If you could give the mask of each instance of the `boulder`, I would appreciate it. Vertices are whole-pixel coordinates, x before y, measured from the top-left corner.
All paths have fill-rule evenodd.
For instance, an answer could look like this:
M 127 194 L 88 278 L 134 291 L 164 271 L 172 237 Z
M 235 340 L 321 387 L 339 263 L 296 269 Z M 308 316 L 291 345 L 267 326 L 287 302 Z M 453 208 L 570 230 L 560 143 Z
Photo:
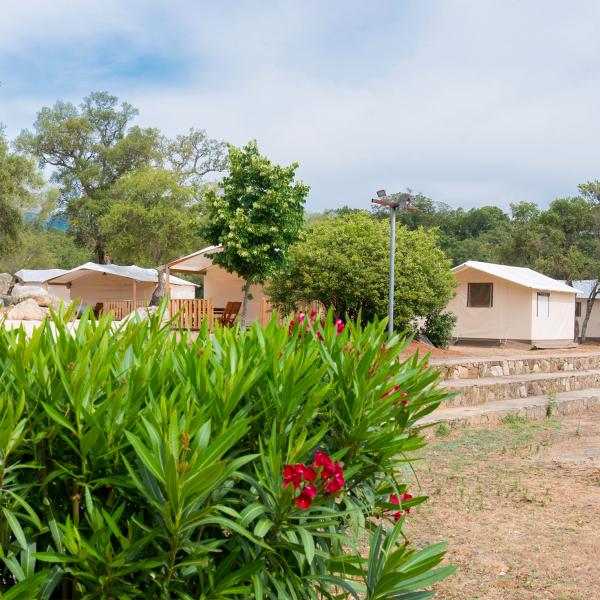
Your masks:
M 154 315 L 158 312 L 158 306 L 149 306 L 147 307 L 137 308 L 122 319 L 121 323 L 132 322 L 138 322 L 142 320 L 147 319 Z
M 0 296 L 6 295 L 11 287 L 13 279 L 12 275 L 8 273 L 0 273 Z
M 43 320 L 46 315 L 42 309 L 33 298 L 29 298 L 10 307 L 6 313 L 6 318 L 9 320 L 23 320 L 30 321 L 34 320 L 39 321 Z
M 51 306 L 55 308 L 59 306 L 61 300 L 56 296 L 50 293 L 45 288 L 38 286 L 15 284 L 12 291 L 12 300 L 13 304 L 17 304 L 27 299 L 32 299 L 36 302 L 38 306 L 45 307 Z

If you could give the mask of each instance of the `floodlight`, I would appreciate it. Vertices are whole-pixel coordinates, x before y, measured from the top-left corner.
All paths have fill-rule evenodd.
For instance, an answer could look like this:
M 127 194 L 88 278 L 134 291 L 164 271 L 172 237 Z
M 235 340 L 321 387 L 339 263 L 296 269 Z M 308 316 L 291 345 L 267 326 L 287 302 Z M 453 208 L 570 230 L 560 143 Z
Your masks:
M 381 198 L 385 198 L 387 195 L 385 190 L 380 190 L 376 192 L 378 197 Z

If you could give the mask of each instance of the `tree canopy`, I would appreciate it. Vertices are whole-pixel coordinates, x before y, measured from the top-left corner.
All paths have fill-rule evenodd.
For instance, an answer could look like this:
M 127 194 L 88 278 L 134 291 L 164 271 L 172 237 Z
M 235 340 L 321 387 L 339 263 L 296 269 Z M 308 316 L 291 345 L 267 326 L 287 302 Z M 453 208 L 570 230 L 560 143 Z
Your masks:
M 274 278 L 269 288 L 273 300 L 289 308 L 298 303 L 316 300 L 333 307 L 338 315 L 357 318 L 359 311 L 366 322 L 376 316 L 384 317 L 387 313 L 389 242 L 389 225 L 382 220 L 375 219 L 365 211 L 357 211 L 341 216 L 333 216 L 312 224 L 303 239 L 290 248 L 289 267 Z M 449 262 L 437 244 L 435 234 L 420 228 L 411 231 L 399 224 L 396 237 L 397 241 L 395 295 L 395 326 L 404 329 L 414 317 L 427 315 L 443 309 L 452 296 L 453 280 Z
M 42 167 L 52 167 L 52 180 L 60 190 L 60 207 L 68 218 L 70 231 L 78 244 L 92 249 L 100 262 L 107 262 L 107 246 L 116 243 L 107 237 L 107 222 L 115 222 L 115 215 L 110 216 L 111 208 L 118 199 L 116 191 L 124 188 L 117 183 L 122 178 L 142 170 L 146 179 L 150 168 L 165 168 L 175 174 L 179 185 L 187 185 L 196 202 L 202 192 L 202 177 L 210 172 L 222 170 L 224 166 L 224 145 L 219 141 L 209 139 L 204 131 L 192 129 L 186 134 L 169 141 L 155 128 L 142 128 L 131 123 L 139 112 L 133 106 L 105 92 L 93 92 L 78 106 L 60 101 L 50 108 L 45 107 L 39 112 L 32 131 L 24 130 L 17 140 L 18 148 L 35 156 Z M 138 204 L 129 214 L 139 216 L 144 207 L 153 203 L 149 200 Z M 123 205 L 117 205 L 116 210 L 123 216 Z M 145 221 L 152 221 L 155 216 L 145 215 Z
M 252 141 L 242 148 L 229 147 L 229 171 L 218 188 L 209 190 L 206 197 L 206 218 L 204 234 L 209 243 L 224 246 L 223 251 L 213 255 L 214 262 L 229 271 L 236 273 L 245 281 L 242 314 L 242 327 L 245 323 L 250 284 L 263 283 L 283 267 L 289 247 L 300 238 L 304 217 L 304 203 L 309 187 L 295 180 L 296 162 L 286 167 L 274 164 L 269 159 L 260 155 L 256 142 Z
M 3 133 L 2 127 L 0 124 L 0 248 L 4 253 L 9 248 L 14 247 L 18 240 L 22 227 L 22 218 L 21 209 L 33 205 L 36 201 L 35 193 L 43 186 L 43 179 L 36 169 L 35 164 L 31 159 L 10 151 L 9 145 Z

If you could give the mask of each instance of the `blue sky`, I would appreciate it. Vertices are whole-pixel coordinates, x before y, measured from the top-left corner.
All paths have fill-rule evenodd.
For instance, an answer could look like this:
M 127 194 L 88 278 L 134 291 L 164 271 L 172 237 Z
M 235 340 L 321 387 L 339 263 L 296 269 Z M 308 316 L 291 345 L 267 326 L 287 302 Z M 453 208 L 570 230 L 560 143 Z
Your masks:
M 398 191 L 408 187 L 454 206 L 493 204 L 507 208 L 510 202 L 535 201 L 544 205 L 556 197 L 574 194 L 578 182 L 599 178 L 600 35 L 600 2 L 540 0 L 287 1 L 104 0 L 100 3 L 66 0 L 24 0 L 5 4 L 0 25 L 0 121 L 6 124 L 9 137 L 31 125 L 39 108 L 60 99 L 78 102 L 91 90 L 108 90 L 140 108 L 139 124 L 156 126 L 172 136 L 193 126 L 206 129 L 211 136 L 239 144 L 256 137 L 263 152 L 278 162 L 300 162 L 299 174 L 311 187 L 308 209 L 317 210 L 345 205 L 367 207 L 375 189 Z

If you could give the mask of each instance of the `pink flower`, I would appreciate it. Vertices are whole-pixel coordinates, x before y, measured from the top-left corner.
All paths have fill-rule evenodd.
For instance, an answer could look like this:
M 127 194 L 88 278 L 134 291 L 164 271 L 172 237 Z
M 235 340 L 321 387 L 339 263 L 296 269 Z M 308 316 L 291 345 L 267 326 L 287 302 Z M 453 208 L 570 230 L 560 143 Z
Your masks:
M 312 502 L 312 497 L 308 494 L 303 491 L 294 501 L 297 506 L 301 509 L 306 510 L 311 506 Z
M 395 505 L 399 505 L 399 501 L 398 497 L 395 493 L 391 493 L 389 498 L 389 502 Z
M 310 467 L 301 464 L 297 466 L 297 470 L 305 481 L 311 482 L 316 479 L 317 474 L 314 468 Z
M 313 466 L 316 467 L 327 467 L 332 468 L 333 464 L 327 453 L 322 451 L 318 451 L 314 453 Z
M 293 485 L 293 489 L 296 490 L 300 486 L 302 478 L 301 474 L 297 471 L 296 465 L 285 465 L 283 473 L 284 483 L 284 488 L 291 484 Z
M 337 335 L 340 335 L 344 329 L 345 328 L 345 324 L 343 323 L 341 319 L 337 319 L 334 324 L 336 326 L 337 330 Z
M 301 324 L 304 322 L 305 318 L 305 313 L 299 313 L 298 318 L 298 323 Z
M 317 494 L 317 490 L 316 486 L 311 484 L 311 485 L 306 486 L 302 489 L 301 493 L 309 496 L 313 499 Z
M 403 512 L 402 511 L 398 511 L 393 514 L 393 517 L 395 521 L 399 521 L 402 517 Z

